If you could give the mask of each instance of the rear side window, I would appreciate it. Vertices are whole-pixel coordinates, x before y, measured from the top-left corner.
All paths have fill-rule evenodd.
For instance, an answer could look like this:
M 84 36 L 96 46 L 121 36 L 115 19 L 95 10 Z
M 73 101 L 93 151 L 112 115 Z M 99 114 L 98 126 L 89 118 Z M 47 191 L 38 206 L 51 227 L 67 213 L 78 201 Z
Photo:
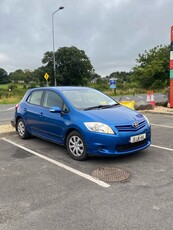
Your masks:
M 30 95 L 27 101 L 29 103 L 36 105 L 41 105 L 41 100 L 43 92 L 42 90 L 36 90 L 38 91 L 33 91 Z
M 62 109 L 63 100 L 62 99 L 58 94 L 52 91 L 48 90 L 49 91 L 46 91 L 44 95 L 43 106 L 50 108 L 50 107 L 57 106 L 61 108 Z

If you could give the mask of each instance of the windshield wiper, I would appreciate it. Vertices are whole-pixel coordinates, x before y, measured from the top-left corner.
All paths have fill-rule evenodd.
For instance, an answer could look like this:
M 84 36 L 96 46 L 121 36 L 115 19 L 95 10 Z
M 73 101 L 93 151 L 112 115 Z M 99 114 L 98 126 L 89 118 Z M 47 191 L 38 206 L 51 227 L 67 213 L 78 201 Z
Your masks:
M 113 107 L 118 105 L 119 104 L 114 104 L 112 105 L 101 105 L 85 108 L 87 109 L 83 109 L 86 110 L 99 109 L 104 109 Z

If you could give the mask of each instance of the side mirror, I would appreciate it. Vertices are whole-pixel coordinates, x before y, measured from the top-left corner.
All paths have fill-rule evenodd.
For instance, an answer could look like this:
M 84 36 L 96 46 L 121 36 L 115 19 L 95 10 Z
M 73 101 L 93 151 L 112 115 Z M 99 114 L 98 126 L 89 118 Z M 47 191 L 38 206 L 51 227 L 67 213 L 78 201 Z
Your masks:
M 51 107 L 49 110 L 51 113 L 61 113 L 61 111 L 60 107 L 56 106 Z

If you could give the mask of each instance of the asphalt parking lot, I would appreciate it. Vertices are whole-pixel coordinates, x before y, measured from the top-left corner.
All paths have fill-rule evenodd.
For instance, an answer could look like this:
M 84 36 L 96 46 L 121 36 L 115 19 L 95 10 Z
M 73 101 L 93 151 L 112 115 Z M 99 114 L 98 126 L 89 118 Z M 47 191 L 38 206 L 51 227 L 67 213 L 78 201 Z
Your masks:
M 66 150 L 62 147 L 36 138 L 32 138 L 28 140 L 20 140 L 16 134 L 1 137 L 0 142 L 0 182 L 1 186 L 0 193 L 0 229 L 5 230 L 21 230 L 26 229 L 39 230 L 53 230 L 57 229 L 64 230 L 68 229 L 83 230 L 107 229 L 112 230 L 130 230 L 134 229 L 147 230 L 169 230 L 173 228 L 173 136 L 173 115 L 146 114 L 152 125 L 152 145 L 148 149 L 131 155 L 111 158 L 91 158 L 84 162 L 80 162 L 73 160 L 66 154 Z M 107 183 L 101 182 L 90 177 L 92 170 L 104 167 L 113 167 L 128 170 L 132 176 L 125 182 Z
M 9 124 L 11 120 L 13 117 L 15 105 L 13 104 L 1 104 L 0 107 L 0 125 L 4 125 Z

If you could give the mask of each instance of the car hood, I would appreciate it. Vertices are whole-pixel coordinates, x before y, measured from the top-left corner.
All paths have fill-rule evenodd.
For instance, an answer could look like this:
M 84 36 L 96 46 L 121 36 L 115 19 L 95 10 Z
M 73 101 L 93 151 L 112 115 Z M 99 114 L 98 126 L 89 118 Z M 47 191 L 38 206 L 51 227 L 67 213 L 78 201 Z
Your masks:
M 137 112 L 136 111 L 120 105 L 121 106 L 113 107 L 115 108 L 98 109 L 83 111 L 82 113 L 93 121 L 103 122 L 103 123 L 116 125 L 116 124 L 120 125 L 121 124 L 127 124 L 136 121 L 140 121 L 144 119 L 143 115 Z

